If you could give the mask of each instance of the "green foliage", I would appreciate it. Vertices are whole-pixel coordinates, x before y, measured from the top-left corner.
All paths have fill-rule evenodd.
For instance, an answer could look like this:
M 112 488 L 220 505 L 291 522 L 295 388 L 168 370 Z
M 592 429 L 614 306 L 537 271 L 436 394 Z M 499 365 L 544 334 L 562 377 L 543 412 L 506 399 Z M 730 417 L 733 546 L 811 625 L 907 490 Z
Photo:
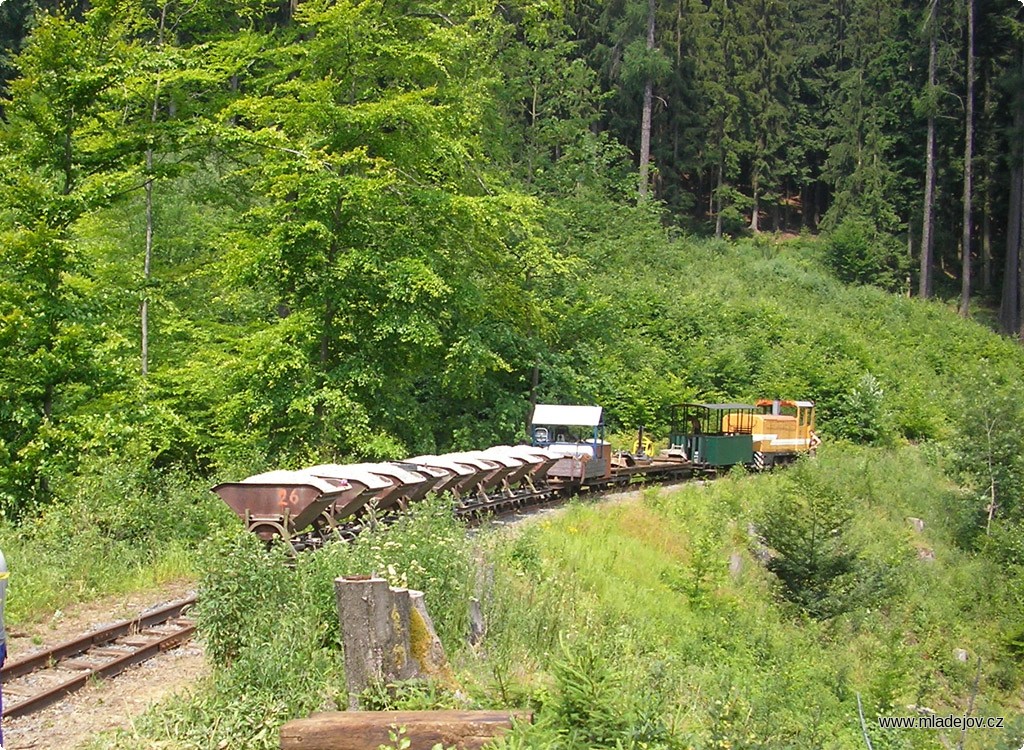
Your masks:
M 850 545 L 848 528 L 853 514 L 849 498 L 828 486 L 824 486 L 807 472 L 797 470 L 765 506 L 758 530 L 774 554 L 766 565 L 779 579 L 783 587 L 783 595 L 812 617 L 823 619 L 833 617 L 863 603 L 856 595 L 862 573 L 857 551 Z
M 769 395 L 813 399 L 818 407 L 818 430 L 828 439 L 843 438 L 886 445 L 901 440 L 944 439 L 961 419 L 963 395 L 980 376 L 1014 380 L 1024 361 L 1019 348 L 942 308 L 892 296 L 872 287 L 843 285 L 823 269 L 821 241 L 797 240 L 773 243 L 770 254 L 751 243 L 700 242 L 689 238 L 670 239 L 651 227 L 641 215 L 623 212 L 575 239 L 572 227 L 565 227 L 565 241 L 573 243 L 595 271 L 591 279 L 580 278 L 553 311 L 563 321 L 553 344 L 560 353 L 542 361 L 542 397 L 602 403 L 613 427 L 631 430 L 644 423 L 655 438 L 666 434 L 670 404 L 693 400 L 747 401 Z
M 446 644 L 462 640 L 473 573 L 464 534 L 439 503 L 385 530 L 296 560 L 257 544 L 193 474 L 239 475 L 337 457 L 387 457 L 515 440 L 529 399 L 602 403 L 614 428 L 664 430 L 668 405 L 693 399 L 814 398 L 826 443 L 821 461 L 756 485 L 741 477 L 597 519 L 578 509 L 493 550 L 494 586 L 485 567 L 474 586 L 491 618 L 475 693 L 486 704 L 533 704 L 550 717 L 508 740 L 537 745 L 840 747 L 860 745 L 850 695 L 861 691 L 871 712 L 927 703 L 960 710 L 972 677 L 948 655 L 967 642 L 993 664 L 994 706 L 1019 682 L 1021 582 L 1020 349 L 942 308 L 888 295 L 906 284 L 907 260 L 895 236 L 913 226 L 921 172 L 918 114 L 939 114 L 942 195 L 952 195 L 955 89 L 921 86 L 920 8 L 861 0 L 831 9 L 750 1 L 655 6 L 655 48 L 646 45 L 647 3 L 402 6 L 378 2 L 308 2 L 289 10 L 259 1 L 176 5 L 98 2 L 39 14 L 22 40 L 29 2 L 0 1 L 0 48 L 23 51 L 3 66 L 0 162 L 0 541 L 19 577 L 10 603 L 15 622 L 72 600 L 193 571 L 203 537 L 227 523 L 209 547 L 200 616 L 218 672 L 201 696 L 150 718 L 118 743 L 269 747 L 282 720 L 336 702 L 340 694 L 331 579 L 340 573 L 376 571 L 394 583 L 424 588 Z M 981 13 L 988 48 L 979 165 L 991 185 L 1004 185 L 1015 148 L 1005 115 L 1016 110 L 1015 25 Z M 678 235 L 678 228 L 713 216 L 722 232 L 743 233 L 758 207 L 780 227 L 816 224 L 827 194 L 826 241 L 702 242 Z M 653 154 L 658 202 L 628 207 L 643 87 L 654 82 Z M 766 519 L 785 591 L 814 618 L 798 623 L 770 597 L 775 580 L 747 555 L 749 522 Z M 153 368 L 143 384 L 136 375 L 139 299 L 151 301 Z M 942 77 L 959 57 L 954 14 L 942 14 Z M 154 266 L 141 270 L 148 228 L 143 185 L 153 187 Z M 883 451 L 828 453 L 836 438 L 894 447 Z M 899 444 L 952 437 L 952 445 L 928 444 L 929 464 Z M 413 706 L 453 698 L 409 691 L 397 702 Z M 940 205 L 939 230 L 956 225 L 954 200 Z M 969 488 L 956 492 L 937 475 L 944 464 Z M 928 520 L 923 537 L 905 531 L 907 514 Z M 1006 201 L 985 209 L 997 226 Z
M 131 731 L 119 733 L 106 747 L 144 747 L 167 739 L 184 748 L 204 748 L 228 738 L 233 748 L 269 749 L 277 745 L 277 731 L 281 723 L 321 708 L 347 705 L 333 586 L 336 576 L 375 573 L 388 579 L 390 583 L 423 590 L 439 635 L 452 653 L 466 630 L 466 609 L 470 580 L 470 552 L 464 529 L 454 519 L 446 502 L 434 500 L 419 504 L 392 524 L 364 532 L 352 545 L 337 543 L 296 558 L 280 544 L 268 547 L 251 534 L 235 526 L 211 540 L 205 552 L 197 613 L 198 627 L 215 670 L 209 682 L 190 697 L 165 710 L 153 711 Z M 413 708 L 459 704 L 453 696 L 441 689 L 407 684 L 378 693 L 378 699 L 392 707 Z
M 1024 518 L 1024 509 L 1019 501 L 1024 485 L 1024 459 L 1019 448 L 1024 438 L 1024 416 L 1016 390 L 1009 389 L 985 373 L 973 389 L 963 394 L 963 407 L 956 434 L 952 442 L 953 468 L 973 492 L 975 499 L 972 504 L 976 529 L 991 532 L 993 519 L 1006 520 L 1018 525 Z
M 16 527 L 6 524 L 0 526 L 0 544 L 15 578 L 6 612 L 11 622 L 37 619 L 76 602 L 109 594 L 149 588 L 198 573 L 200 551 L 212 530 L 237 525 L 237 518 L 209 491 L 206 483 L 176 472 L 151 470 L 146 456 L 125 455 L 89 460 L 80 476 L 69 478 L 54 488 L 55 500 L 33 518 Z
M 904 37 L 910 10 L 865 2 L 840 9 L 850 40 L 841 50 L 825 40 L 817 14 L 746 2 L 655 8 L 655 47 L 646 46 L 646 3 L 617 3 L 597 10 L 525 0 L 496 9 L 466 5 L 443 12 L 407 12 L 377 3 L 311 3 L 290 15 L 259 2 L 164 7 L 98 2 L 82 15 L 42 12 L 19 57 L 0 139 L 0 253 L 6 261 L 0 283 L 0 504 L 12 519 L 55 497 L 52 489 L 86 457 L 124 450 L 147 451 L 153 466 L 226 475 L 332 459 L 382 458 L 516 440 L 530 399 L 600 401 L 617 427 L 664 429 L 668 405 L 693 398 L 809 397 L 818 401 L 823 434 L 879 443 L 943 438 L 955 422 L 961 386 L 984 370 L 1019 369 L 1020 357 L 968 325 L 867 289 L 847 289 L 821 270 L 894 289 L 904 283 L 903 255 L 890 239 L 906 225 L 910 132 L 888 133 L 909 107 L 911 85 L 893 72 L 919 69 Z M 813 199 L 819 185 L 832 186 L 836 230 L 826 243 L 760 238 L 749 244 L 703 243 L 677 235 L 682 213 L 714 207 L 725 231 L 742 232 L 754 200 L 786 224 Z M 641 81 L 655 81 L 654 158 L 665 203 L 625 206 L 636 185 L 628 147 L 636 142 Z M 150 300 L 151 370 L 143 385 L 136 376 L 139 300 Z M 148 228 L 142 185 L 152 186 L 153 258 L 148 278 L 140 266 Z M 861 382 L 866 372 L 883 385 L 882 396 Z
M 645 40 L 637 39 L 629 44 L 624 51 L 622 65 L 622 78 L 630 85 L 641 88 L 649 81 L 660 83 L 671 73 L 671 60 L 658 49 L 649 50 Z
M 905 715 L 907 704 L 926 706 L 940 713 L 960 713 L 973 688 L 974 671 L 957 662 L 953 650 L 962 647 L 1002 665 L 991 673 L 1013 685 L 1011 647 L 1004 646 L 1001 622 L 1015 622 L 1014 578 L 985 559 L 961 552 L 943 521 L 949 491 L 943 474 L 914 448 L 891 450 L 847 448 L 823 450 L 817 460 L 773 475 L 729 477 L 704 486 L 648 494 L 640 501 L 570 509 L 562 516 L 543 519 L 504 540 L 495 540 L 493 602 L 479 668 L 486 673 L 507 659 L 516 665 L 495 682 L 482 677 L 484 694 L 503 705 L 508 696 L 537 709 L 537 720 L 499 743 L 503 748 L 573 747 L 573 732 L 597 724 L 622 747 L 863 747 L 855 695 L 861 695 L 873 745 L 924 749 L 933 738 L 910 733 L 882 736 L 874 724 L 875 715 Z M 827 513 L 841 522 L 842 534 L 820 543 L 834 555 L 855 552 L 853 575 L 829 584 L 846 610 L 826 622 L 794 616 L 790 605 L 778 605 L 776 577 L 749 552 L 749 526 L 782 504 L 796 517 L 817 504 L 819 521 Z M 974 710 L 1012 713 L 1014 689 L 986 683 Z M 966 748 L 986 748 L 1013 737 L 1013 731 L 968 734 Z M 908 515 L 927 519 L 923 533 L 910 531 Z M 568 683 L 574 719 L 566 721 L 563 691 Z M 563 634 L 559 641 L 537 636 L 544 624 Z M 678 584 L 703 581 L 699 598 Z M 933 550 L 932 561 L 914 555 L 914 547 Z M 607 717 L 608 691 L 619 713 Z M 592 737 L 577 747 L 599 746 L 603 740 Z M 808 527 L 807 518 L 794 517 L 793 526 Z
M 297 575 L 288 565 L 289 556 L 281 544 L 269 549 L 254 535 L 239 526 L 222 536 L 211 540 L 205 571 L 200 583 L 201 596 L 197 610 L 197 617 L 210 659 L 215 665 L 224 666 L 232 664 L 247 646 L 267 642 L 278 626 L 281 609 L 287 606 L 297 587 Z
M 876 377 L 870 373 L 865 373 L 832 416 L 829 423 L 829 429 L 833 434 L 859 442 L 884 445 L 891 443 L 893 438 L 892 419 L 886 404 L 885 393 Z
M 120 26 L 96 10 L 80 23 L 61 15 L 42 15 L 18 61 L 21 76 L 11 83 L 11 98 L 0 126 L 0 258 L 0 377 L 4 407 L 0 411 L 0 511 L 17 518 L 31 505 L 52 501 L 51 482 L 76 465 L 77 436 L 69 421 L 79 408 L 121 382 L 117 357 L 104 352 L 106 302 L 93 286 L 88 263 L 74 237 L 77 224 L 84 216 L 109 203 L 128 180 L 108 115 L 125 63 Z
M 230 664 L 238 655 L 242 643 L 261 642 L 275 628 L 280 608 L 301 605 L 320 624 L 309 632 L 310 639 L 330 648 L 336 644 L 337 619 L 333 579 L 343 575 L 375 574 L 384 577 L 393 585 L 424 591 L 439 636 L 446 642 L 456 640 L 465 631 L 467 591 L 470 577 L 467 544 L 462 526 L 455 521 L 446 502 L 439 500 L 423 502 L 391 524 L 363 534 L 350 544 L 333 544 L 293 560 L 282 544 L 268 548 L 250 533 L 240 529 L 212 541 L 202 582 L 198 616 L 211 658 L 218 664 Z
M 825 246 L 826 259 L 830 267 L 841 280 L 850 283 L 871 284 L 890 291 L 897 291 L 905 288 L 909 277 L 910 266 L 909 257 L 897 238 L 877 230 L 872 222 L 867 219 L 849 215 L 828 235 Z
M 351 545 L 330 545 L 314 554 L 300 558 L 298 570 L 311 580 L 312 592 L 322 617 L 328 621 L 335 613 L 333 581 L 338 576 L 372 573 L 387 579 L 391 585 L 425 591 L 427 604 L 439 636 L 446 645 L 456 643 L 467 630 L 467 607 L 472 576 L 469 547 L 464 526 L 453 518 L 448 499 L 434 498 L 418 504 L 395 521 L 370 533 L 362 534 Z
M 539 313 L 530 282 L 559 272 L 559 261 L 551 254 L 539 222 L 540 204 L 490 175 L 476 145 L 484 127 L 480 101 L 488 83 L 475 72 L 486 68 L 488 49 L 478 44 L 471 14 L 454 26 L 431 14 L 392 13 L 375 3 L 306 5 L 298 12 L 296 41 L 279 46 L 248 95 L 229 105 L 217 135 L 239 151 L 241 166 L 235 174 L 260 196 L 230 237 L 231 261 L 227 269 L 231 285 L 253 285 L 264 294 L 260 344 L 225 361 L 235 380 L 229 422 L 236 434 L 251 431 L 274 459 L 289 454 L 380 456 L 430 449 L 433 437 L 422 434 L 433 403 L 458 398 L 481 404 L 485 383 L 515 368 L 522 372 L 526 332 L 538 327 Z M 414 420 L 405 416 L 410 402 L 421 406 Z M 254 144 L 260 149 L 260 159 L 249 158 Z M 295 434 L 301 434 L 304 445 L 296 451 Z
M 574 643 L 562 642 L 561 655 L 554 665 L 553 671 L 556 682 L 556 695 L 552 708 L 559 731 L 563 736 L 566 747 L 592 748 L 617 746 L 628 727 L 628 715 L 624 709 L 622 697 L 622 680 L 615 673 L 614 667 L 598 654 L 590 644 L 585 642 Z

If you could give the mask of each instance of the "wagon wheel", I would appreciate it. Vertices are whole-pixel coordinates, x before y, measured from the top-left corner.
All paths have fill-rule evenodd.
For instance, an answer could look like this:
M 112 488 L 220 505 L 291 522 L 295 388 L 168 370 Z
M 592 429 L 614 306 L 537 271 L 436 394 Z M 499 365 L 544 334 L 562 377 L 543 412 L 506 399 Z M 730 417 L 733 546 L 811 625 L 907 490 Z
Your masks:
M 318 519 L 318 523 L 314 524 L 319 534 L 324 541 L 331 539 L 344 542 L 344 538 L 338 525 L 329 509 L 324 509 Z
M 292 542 L 292 536 L 288 528 L 288 520 L 287 513 L 281 520 L 261 519 L 254 519 L 250 518 L 247 511 L 246 518 L 246 524 L 249 531 L 255 534 L 264 541 L 269 548 L 273 543 L 275 536 L 285 542 L 290 552 L 294 555 L 296 551 Z
M 289 537 L 288 533 L 284 526 L 279 522 L 262 519 L 250 522 L 247 529 L 269 543 L 276 537 L 280 538 L 287 541 Z

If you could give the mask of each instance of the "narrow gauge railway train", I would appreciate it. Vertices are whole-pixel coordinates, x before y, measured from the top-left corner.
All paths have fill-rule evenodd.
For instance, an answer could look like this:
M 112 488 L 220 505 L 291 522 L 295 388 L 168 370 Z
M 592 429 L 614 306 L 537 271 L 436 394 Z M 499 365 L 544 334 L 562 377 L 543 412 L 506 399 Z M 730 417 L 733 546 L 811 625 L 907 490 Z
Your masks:
M 315 465 L 298 471 L 278 470 L 255 475 L 237 482 L 225 482 L 213 488 L 251 530 L 268 543 L 278 537 L 299 550 L 316 547 L 333 538 L 352 538 L 371 515 L 379 517 L 407 507 L 431 493 L 450 495 L 457 514 L 468 517 L 538 503 L 583 492 L 624 486 L 636 481 L 667 481 L 709 475 L 738 464 L 758 471 L 788 462 L 816 448 L 814 403 L 807 401 L 760 400 L 755 404 L 684 404 L 673 408 L 668 448 L 651 457 L 646 450 L 642 427 L 633 453 L 613 452 L 605 436 L 602 407 L 594 406 L 536 404 L 530 422 L 531 445 L 495 446 L 485 450 L 418 456 L 395 462 Z

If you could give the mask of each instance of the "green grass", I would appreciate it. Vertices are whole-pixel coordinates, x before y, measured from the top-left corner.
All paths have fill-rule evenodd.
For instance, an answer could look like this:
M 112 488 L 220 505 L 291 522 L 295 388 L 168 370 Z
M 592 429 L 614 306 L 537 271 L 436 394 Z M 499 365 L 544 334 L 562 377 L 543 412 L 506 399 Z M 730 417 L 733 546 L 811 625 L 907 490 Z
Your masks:
M 439 634 L 450 650 L 457 650 L 466 626 L 468 600 L 472 584 L 471 551 L 464 528 L 455 520 L 445 499 L 418 503 L 407 516 L 374 532 L 364 532 L 353 544 L 335 544 L 294 558 L 279 546 L 269 549 L 253 535 L 237 527 L 214 537 L 203 555 L 197 618 L 214 674 L 191 698 L 163 706 L 138 719 L 130 729 L 96 739 L 92 748 L 169 748 L 202 750 L 228 747 L 267 750 L 278 747 L 277 728 L 290 719 L 347 705 L 333 582 L 340 575 L 375 573 L 398 585 L 423 590 Z M 449 690 L 436 697 L 412 688 L 398 699 L 420 707 L 454 700 Z M 384 695 L 373 698 L 376 703 L 396 700 Z
M 561 516 L 540 522 L 512 540 L 495 542 L 499 563 L 492 603 L 492 649 L 475 667 L 482 693 L 531 701 L 542 708 L 540 726 L 521 732 L 526 747 L 551 742 L 572 748 L 567 727 L 552 721 L 568 687 L 552 677 L 573 648 L 594 647 L 615 676 L 620 707 L 629 719 L 619 741 L 667 747 L 864 747 L 855 702 L 860 693 L 870 723 L 878 715 L 910 715 L 909 705 L 926 706 L 942 715 L 962 713 L 969 701 L 979 655 L 983 674 L 974 714 L 1018 718 L 1014 730 L 969 733 L 966 748 L 1019 747 L 1024 727 L 1019 718 L 1019 664 L 1007 653 L 1002 635 L 1019 610 L 1014 592 L 1021 584 L 1017 573 L 1001 571 L 986 558 L 957 549 L 943 523 L 951 505 L 963 499 L 915 449 L 887 450 L 834 449 L 799 471 L 825 485 L 840 489 L 854 510 L 848 535 L 862 562 L 884 566 L 892 580 L 882 600 L 864 603 L 832 621 L 814 621 L 781 598 L 777 580 L 754 558 L 748 528 L 770 496 L 801 479 L 785 475 L 730 478 L 709 485 L 647 495 L 642 503 L 573 508 Z M 934 732 L 883 733 L 871 727 L 875 748 L 921 748 L 937 746 Z M 670 738 L 638 740 L 643 704 L 661 705 Z M 907 515 L 927 520 L 923 535 L 910 530 Z M 917 549 L 933 550 L 935 562 L 920 559 Z M 966 665 L 955 658 L 957 647 L 969 652 Z
M 203 568 L 199 552 L 208 536 L 218 528 L 238 526 L 237 519 L 218 498 L 209 493 L 207 482 L 178 475 L 157 475 L 129 461 L 108 460 L 67 481 L 58 500 L 18 526 L 0 524 L 0 545 L 12 574 L 6 612 L 9 625 L 38 620 L 72 604 L 106 595 L 152 589 L 170 581 L 197 577 Z
M 288 719 L 346 703 L 332 592 L 335 575 L 378 571 L 395 582 L 425 589 L 461 687 L 407 685 L 371 699 L 380 708 L 533 707 L 537 723 L 519 728 L 499 744 L 507 748 L 862 748 L 856 696 L 861 696 L 875 749 L 930 749 L 939 741 L 935 732 L 883 732 L 873 723 L 877 715 L 910 715 L 912 704 L 944 714 L 963 714 L 982 658 L 982 675 L 973 715 L 1007 717 L 1006 730 L 969 732 L 965 748 L 1015 750 L 1024 739 L 1020 708 L 1021 663 L 1005 637 L 1018 620 L 1024 575 L 956 542 L 964 536 L 959 506 L 974 501 L 948 481 L 934 454 L 916 447 L 885 449 L 830 445 L 813 461 L 766 476 L 735 473 L 707 485 L 645 490 L 640 499 L 592 506 L 580 504 L 507 531 L 478 535 L 469 543 L 442 503 L 423 505 L 395 526 L 299 558 L 297 565 L 237 529 L 219 537 L 205 560 L 199 624 L 216 669 L 194 697 L 152 710 L 127 731 L 98 738 L 93 748 L 213 748 L 226 740 L 232 748 L 275 748 L 277 727 Z M 831 619 L 813 619 L 782 596 L 782 587 L 758 558 L 759 544 L 749 531 L 778 498 L 793 493 L 834 493 L 850 510 L 843 537 L 865 577 L 883 570 L 884 587 L 843 590 L 850 606 Z M 466 608 L 471 594 L 483 598 L 487 635 L 476 648 L 466 645 Z M 924 532 L 915 532 L 907 517 L 924 519 Z M 968 651 L 967 663 L 957 660 L 956 648 Z

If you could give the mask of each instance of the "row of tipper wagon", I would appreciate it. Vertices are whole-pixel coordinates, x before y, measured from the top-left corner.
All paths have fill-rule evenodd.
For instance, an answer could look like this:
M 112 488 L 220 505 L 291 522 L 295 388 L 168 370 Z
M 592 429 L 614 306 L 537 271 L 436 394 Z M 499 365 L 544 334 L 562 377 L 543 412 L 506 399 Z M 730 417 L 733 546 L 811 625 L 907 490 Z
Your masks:
M 599 406 L 537 404 L 532 409 L 529 428 L 531 445 L 500 445 L 483 450 L 419 456 L 396 462 L 315 465 L 298 471 L 271 471 L 212 488 L 244 521 L 249 529 L 268 542 L 280 537 L 297 549 L 316 546 L 329 539 L 352 537 L 367 523 L 407 507 L 432 493 L 451 497 L 456 514 L 467 516 L 501 512 L 585 491 L 627 485 L 635 481 L 686 479 L 695 473 L 714 473 L 721 465 L 690 460 L 682 443 L 653 458 L 643 452 L 642 430 L 635 453 L 614 453 L 604 434 L 603 411 Z M 752 437 L 744 435 L 748 446 Z
M 221 483 L 212 489 L 243 519 L 249 529 L 267 541 L 280 537 L 298 549 L 320 544 L 331 537 L 349 537 L 369 516 L 381 516 L 407 507 L 432 493 L 447 493 L 462 512 L 500 511 L 554 497 L 565 488 L 563 478 L 549 476 L 554 466 L 568 458 L 536 446 L 496 446 L 480 451 L 419 456 L 398 462 L 346 464 L 323 464 L 296 471 L 280 470 L 258 474 L 237 482 Z
M 754 404 L 683 404 L 673 409 L 669 448 L 652 457 L 647 455 L 642 426 L 633 453 L 614 452 L 604 433 L 603 411 L 600 406 L 536 404 L 529 419 L 530 445 L 498 446 L 479 451 L 417 456 L 398 462 L 317 465 L 298 471 L 273 471 L 218 485 L 212 489 L 240 516 L 249 529 L 268 542 L 280 537 L 297 549 L 356 534 L 366 521 L 390 514 L 433 493 L 450 495 L 458 515 L 498 512 L 583 491 L 625 485 L 635 481 L 684 479 L 694 475 L 709 476 L 738 465 L 761 471 L 813 453 L 820 440 L 815 433 L 814 402 L 763 399 Z

